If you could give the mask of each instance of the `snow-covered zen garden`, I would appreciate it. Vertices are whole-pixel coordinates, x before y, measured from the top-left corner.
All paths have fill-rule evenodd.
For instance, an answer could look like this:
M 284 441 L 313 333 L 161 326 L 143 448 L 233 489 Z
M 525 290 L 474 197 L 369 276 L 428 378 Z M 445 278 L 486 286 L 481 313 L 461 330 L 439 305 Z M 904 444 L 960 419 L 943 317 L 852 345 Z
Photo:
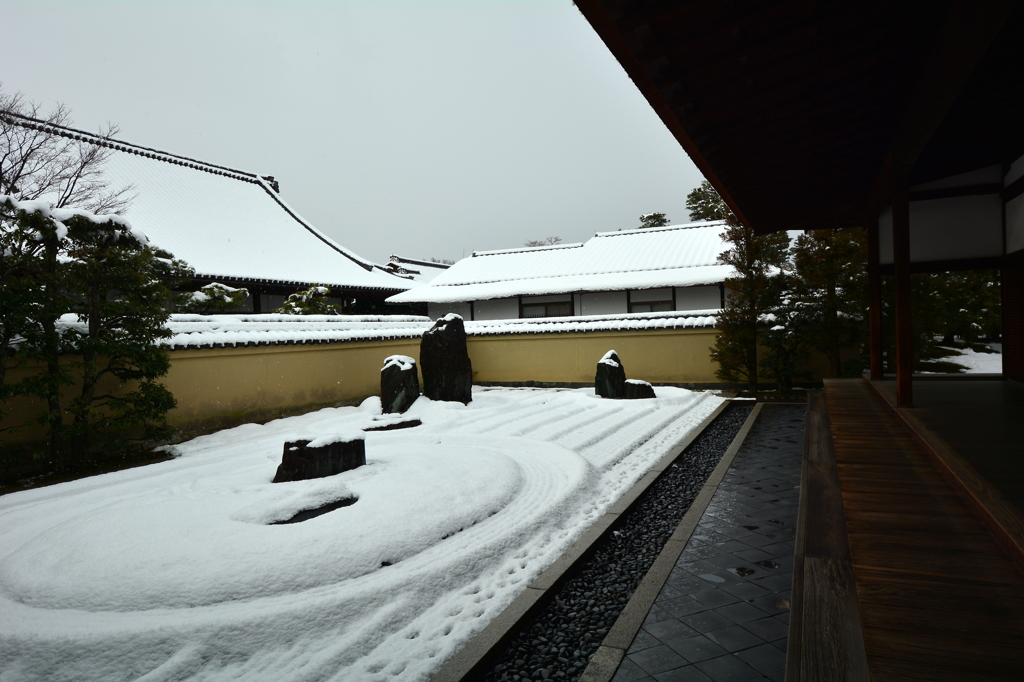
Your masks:
M 0 497 L 0 656 L 8 664 L 0 679 L 37 680 L 424 680 L 506 606 L 676 443 L 687 435 L 724 400 L 711 394 L 658 386 L 656 400 L 600 400 L 592 388 L 571 390 L 474 387 L 470 405 L 419 399 L 405 415 L 381 415 L 380 398 L 369 398 L 359 407 L 330 408 L 300 416 L 225 430 L 175 446 L 174 460 Z M 398 419 L 420 419 L 421 427 L 365 433 L 367 465 L 328 478 L 272 484 L 284 441 L 328 439 Z M 355 503 L 301 522 L 281 524 L 299 512 L 355 497 Z

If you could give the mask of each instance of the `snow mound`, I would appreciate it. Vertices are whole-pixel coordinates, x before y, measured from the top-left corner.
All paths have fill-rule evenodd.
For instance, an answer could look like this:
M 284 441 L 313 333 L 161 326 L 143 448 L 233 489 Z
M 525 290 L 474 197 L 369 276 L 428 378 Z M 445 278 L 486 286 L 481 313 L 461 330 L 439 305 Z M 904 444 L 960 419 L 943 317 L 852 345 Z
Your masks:
M 416 428 L 365 433 L 367 465 L 332 477 L 272 485 L 283 442 L 367 428 L 380 415 L 379 398 L 355 408 L 331 408 L 296 417 L 229 429 L 176 446 L 176 460 L 3 496 L 0 504 L 0 679 L 81 681 L 277 679 L 378 681 L 426 679 L 498 614 L 674 445 L 722 402 L 715 396 L 662 386 L 654 401 L 607 401 L 594 398 L 591 390 L 477 389 L 470 406 L 419 399 L 404 416 L 422 420 Z M 298 523 L 271 525 L 301 512 L 353 497 L 354 503 Z

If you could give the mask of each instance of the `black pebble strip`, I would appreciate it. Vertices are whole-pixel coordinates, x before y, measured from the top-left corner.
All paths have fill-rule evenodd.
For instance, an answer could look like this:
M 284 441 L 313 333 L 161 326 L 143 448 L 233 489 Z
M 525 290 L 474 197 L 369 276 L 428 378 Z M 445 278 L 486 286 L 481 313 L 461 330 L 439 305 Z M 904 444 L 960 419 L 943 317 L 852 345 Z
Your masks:
M 483 682 L 513 682 L 555 680 L 575 681 L 579 678 L 624 607 L 678 525 L 751 411 L 754 403 L 740 403 L 729 406 L 643 494 L 617 524 L 597 544 L 590 555 L 554 591 L 554 597 L 534 615 L 524 621 L 502 650 L 492 653 L 484 674 L 474 678 Z

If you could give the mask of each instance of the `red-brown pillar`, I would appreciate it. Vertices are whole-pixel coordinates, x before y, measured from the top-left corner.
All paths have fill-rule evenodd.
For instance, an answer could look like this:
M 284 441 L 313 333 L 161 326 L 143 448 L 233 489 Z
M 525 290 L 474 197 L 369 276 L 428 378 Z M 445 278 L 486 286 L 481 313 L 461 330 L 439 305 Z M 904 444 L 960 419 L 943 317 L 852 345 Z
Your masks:
M 881 275 L 879 269 L 879 238 L 878 217 L 873 215 L 868 217 L 867 224 L 868 259 L 869 330 L 870 376 L 871 380 L 880 380 L 883 375 L 883 356 L 881 320 L 882 290 Z
M 1002 355 L 1003 367 L 1003 375 L 1008 378 L 1024 382 L 1024 253 L 1019 252 L 1006 257 L 1002 273 L 1002 305 L 1003 323 L 1002 327 L 1003 349 Z
M 913 403 L 912 373 L 913 369 L 913 346 L 910 304 L 911 300 L 909 200 L 905 176 L 900 176 L 893 184 L 892 210 L 895 301 L 895 324 L 897 392 L 897 405 L 903 407 L 911 407 Z

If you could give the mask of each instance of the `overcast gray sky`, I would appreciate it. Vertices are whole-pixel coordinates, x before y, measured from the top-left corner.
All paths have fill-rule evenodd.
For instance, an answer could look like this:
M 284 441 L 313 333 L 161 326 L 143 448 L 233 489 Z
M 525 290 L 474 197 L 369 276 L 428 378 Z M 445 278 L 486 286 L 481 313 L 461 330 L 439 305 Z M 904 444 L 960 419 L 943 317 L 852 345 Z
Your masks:
M 0 78 L 7 93 L 18 91 L 45 105 L 66 102 L 78 127 L 95 131 L 105 120 L 119 124 L 123 140 L 275 177 L 281 182 L 283 197 L 313 224 L 355 252 L 383 263 L 389 255 L 458 258 L 475 250 L 517 247 L 527 240 L 558 234 L 567 242 L 584 241 L 595 232 L 637 227 L 640 213 L 663 211 L 675 223 L 688 222 L 684 196 L 702 177 L 570 0 L 419 2 L 65 2 L 1 0 L 5 39 L 0 42 Z

